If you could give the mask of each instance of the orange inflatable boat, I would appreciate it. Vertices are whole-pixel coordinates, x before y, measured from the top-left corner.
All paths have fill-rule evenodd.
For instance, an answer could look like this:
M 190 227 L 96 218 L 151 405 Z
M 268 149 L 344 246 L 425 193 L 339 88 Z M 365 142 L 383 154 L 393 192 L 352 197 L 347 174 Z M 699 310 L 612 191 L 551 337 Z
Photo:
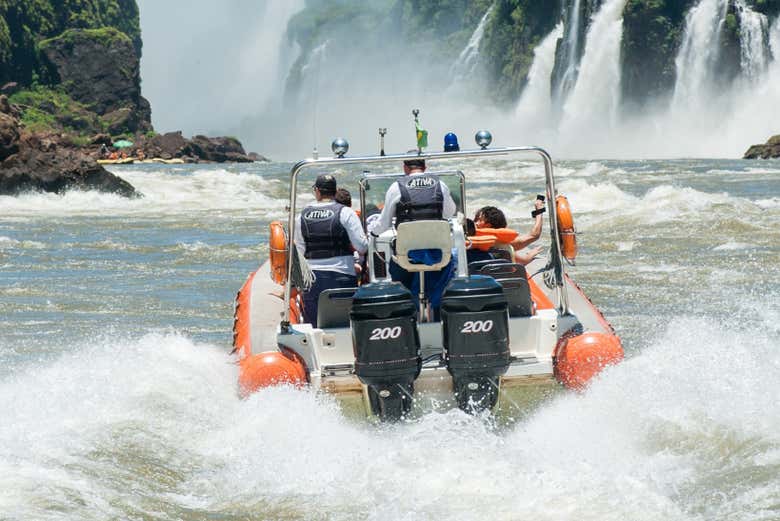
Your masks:
M 573 261 L 577 252 L 571 207 L 563 195 L 557 197 L 552 161 L 545 151 L 533 147 L 483 148 L 479 150 L 413 155 L 429 161 L 428 177 L 446 184 L 465 201 L 468 176 L 466 166 L 499 156 L 535 154 L 542 159 L 540 182 L 552 204 L 547 209 L 548 253 L 525 267 L 499 255 L 469 264 L 469 248 L 489 250 L 496 236 L 465 237 L 463 217 L 465 207 L 451 219 L 407 222 L 370 236 L 364 282 L 359 287 L 330 289 L 320 293 L 317 324 L 303 322 L 300 295 L 306 267 L 289 252 L 299 210 L 296 185 L 300 176 L 336 172 L 340 183 L 354 182 L 360 189 L 360 209 L 383 203 L 386 187 L 405 178 L 399 167 L 407 155 L 323 158 L 300 161 L 292 168 L 287 229 L 280 221 L 269 224 L 269 259 L 247 279 L 236 298 L 233 345 L 239 367 L 238 391 L 244 396 L 268 386 L 291 385 L 333 393 L 354 410 L 388 421 L 432 409 L 458 407 L 467 412 L 523 408 L 529 403 L 523 396 L 559 386 L 582 393 L 605 368 L 623 360 L 623 347 L 612 326 L 566 272 L 566 260 Z M 421 284 L 408 288 L 386 275 L 391 261 L 420 278 Z M 422 282 L 429 271 L 448 277 L 435 297 Z M 466 159 L 463 170 L 437 171 L 429 166 L 446 157 L 447 161 Z M 398 173 L 372 173 L 365 170 L 367 164 L 397 165 Z M 413 252 L 422 249 L 438 253 L 430 263 L 415 262 Z M 371 223 L 363 210 L 361 219 L 368 232 Z

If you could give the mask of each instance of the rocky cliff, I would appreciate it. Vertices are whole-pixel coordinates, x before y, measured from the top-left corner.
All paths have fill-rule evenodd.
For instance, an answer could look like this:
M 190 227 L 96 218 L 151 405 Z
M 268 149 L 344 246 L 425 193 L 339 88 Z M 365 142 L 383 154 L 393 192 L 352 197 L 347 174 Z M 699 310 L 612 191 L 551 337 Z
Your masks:
M 115 134 L 152 131 L 150 104 L 141 96 L 140 73 L 141 40 L 138 8 L 135 0 L 39 0 L 27 2 L 0 0 L 0 85 L 22 109 L 21 123 L 35 130 L 63 131 L 82 140 L 100 131 Z
M 60 85 L 69 96 L 101 116 L 109 132 L 114 135 L 124 132 L 151 131 L 151 109 L 148 101 L 141 96 L 140 79 L 140 63 L 131 39 L 127 35 L 111 26 L 99 29 L 69 29 L 59 36 L 39 42 L 38 46 L 53 70 L 53 81 Z

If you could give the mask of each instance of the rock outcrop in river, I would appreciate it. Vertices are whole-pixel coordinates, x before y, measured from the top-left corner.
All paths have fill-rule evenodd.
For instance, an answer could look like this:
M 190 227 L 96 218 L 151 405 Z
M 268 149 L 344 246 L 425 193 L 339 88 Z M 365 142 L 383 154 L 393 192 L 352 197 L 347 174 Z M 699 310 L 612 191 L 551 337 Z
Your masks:
M 65 137 L 56 134 L 30 133 L 19 127 L 19 109 L 11 105 L 5 96 L 0 96 L 0 195 L 12 195 L 27 191 L 61 192 L 68 189 L 93 189 L 128 196 L 139 195 L 130 184 L 107 171 L 92 158 Z
M 780 135 L 775 135 L 768 140 L 765 144 L 753 145 L 747 150 L 743 157 L 745 159 L 761 159 L 780 158 Z

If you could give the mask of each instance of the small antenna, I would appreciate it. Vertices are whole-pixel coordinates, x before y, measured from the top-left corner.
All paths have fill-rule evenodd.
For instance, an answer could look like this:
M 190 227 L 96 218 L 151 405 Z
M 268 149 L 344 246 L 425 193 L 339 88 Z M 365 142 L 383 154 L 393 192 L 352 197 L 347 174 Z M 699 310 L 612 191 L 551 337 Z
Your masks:
M 385 152 L 384 139 L 387 132 L 387 128 L 379 128 L 378 130 L 380 137 L 380 156 L 386 156 Z

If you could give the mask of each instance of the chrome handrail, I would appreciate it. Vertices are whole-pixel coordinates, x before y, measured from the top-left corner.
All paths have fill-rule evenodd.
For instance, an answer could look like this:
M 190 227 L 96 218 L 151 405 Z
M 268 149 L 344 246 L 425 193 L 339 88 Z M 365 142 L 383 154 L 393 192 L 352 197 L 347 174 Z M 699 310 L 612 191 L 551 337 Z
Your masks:
M 540 147 L 529 146 L 525 147 L 512 147 L 490 148 L 449 152 L 428 152 L 417 154 L 399 154 L 380 156 L 322 158 L 311 158 L 300 161 L 290 169 L 290 194 L 288 228 L 288 240 L 287 277 L 285 285 L 285 302 L 290 303 L 292 268 L 292 248 L 294 247 L 298 174 L 305 169 L 317 167 L 329 167 L 356 164 L 385 163 L 401 162 L 412 159 L 420 159 L 424 160 L 493 157 L 516 153 L 534 153 L 540 156 L 545 167 L 546 192 L 552 243 L 550 249 L 550 258 L 543 271 L 553 270 L 552 282 L 558 295 L 558 310 L 563 314 L 569 314 L 568 299 L 564 283 L 565 269 L 560 246 L 560 239 L 557 224 L 557 211 L 555 201 L 556 193 L 552 160 L 549 154 Z M 284 309 L 284 314 L 281 326 L 283 332 L 288 332 L 290 313 L 288 304 Z

